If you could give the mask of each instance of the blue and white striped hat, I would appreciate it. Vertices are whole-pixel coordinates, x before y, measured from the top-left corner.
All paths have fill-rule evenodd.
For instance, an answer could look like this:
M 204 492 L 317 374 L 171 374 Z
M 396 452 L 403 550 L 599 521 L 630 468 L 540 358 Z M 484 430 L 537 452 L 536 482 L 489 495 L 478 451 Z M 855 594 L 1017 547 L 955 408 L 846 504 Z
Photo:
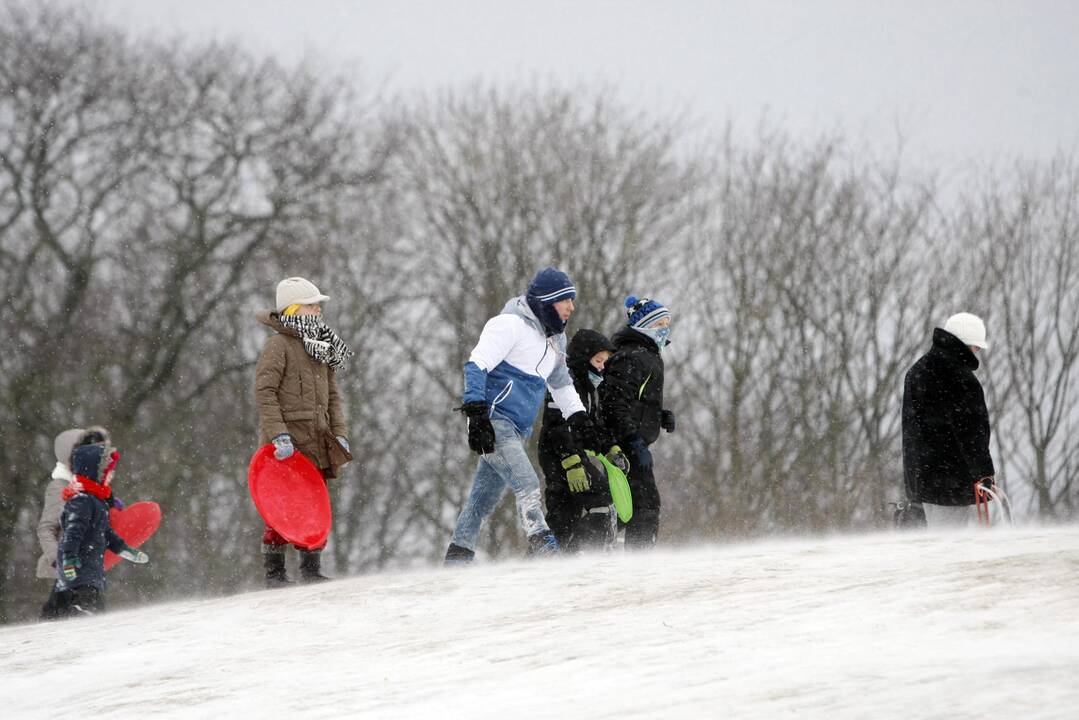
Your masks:
M 670 311 L 658 301 L 648 298 L 639 299 L 635 296 L 631 295 L 625 299 L 624 303 L 628 317 L 629 326 L 638 330 L 647 328 L 656 321 L 664 317 L 671 317 Z
M 545 306 L 563 300 L 576 298 L 576 291 L 572 281 L 567 274 L 552 267 L 547 267 L 540 270 L 533 279 L 528 288 L 527 295 Z

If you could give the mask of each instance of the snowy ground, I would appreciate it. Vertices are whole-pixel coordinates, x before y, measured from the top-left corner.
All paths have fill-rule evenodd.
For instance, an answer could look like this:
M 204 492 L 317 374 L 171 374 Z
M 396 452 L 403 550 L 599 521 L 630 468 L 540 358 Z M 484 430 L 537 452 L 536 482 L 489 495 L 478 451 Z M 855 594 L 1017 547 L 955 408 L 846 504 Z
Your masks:
M 911 533 L 714 547 L 656 554 L 479 566 L 459 571 L 434 570 L 368 576 L 309 587 L 149 607 L 76 622 L 0 628 L 0 713 L 4 718 L 115 717 L 246 717 L 499 718 L 829 718 L 1079 718 L 1079 527 L 938 535 Z

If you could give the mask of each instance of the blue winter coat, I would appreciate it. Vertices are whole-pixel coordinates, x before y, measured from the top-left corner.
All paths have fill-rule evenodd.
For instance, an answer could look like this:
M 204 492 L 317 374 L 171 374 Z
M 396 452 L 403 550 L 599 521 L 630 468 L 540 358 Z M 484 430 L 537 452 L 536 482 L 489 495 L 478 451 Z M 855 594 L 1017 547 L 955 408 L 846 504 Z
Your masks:
M 87 493 L 80 493 L 65 503 L 61 516 L 61 538 L 57 551 L 58 584 L 63 589 L 71 589 L 88 586 L 104 591 L 106 585 L 104 563 L 105 549 L 118 553 L 129 547 L 110 527 L 109 506 L 105 501 Z M 65 579 L 62 572 L 64 557 L 78 556 L 80 563 L 77 576 L 72 580 Z

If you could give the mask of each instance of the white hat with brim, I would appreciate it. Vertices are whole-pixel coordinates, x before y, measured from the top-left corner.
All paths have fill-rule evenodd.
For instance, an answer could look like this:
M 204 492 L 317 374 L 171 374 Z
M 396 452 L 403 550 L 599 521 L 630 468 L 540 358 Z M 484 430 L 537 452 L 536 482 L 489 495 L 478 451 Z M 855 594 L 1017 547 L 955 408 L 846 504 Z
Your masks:
M 292 305 L 306 305 L 322 303 L 330 299 L 329 296 L 323 295 L 314 284 L 301 277 L 290 277 L 278 283 L 276 293 L 276 309 L 279 314 Z

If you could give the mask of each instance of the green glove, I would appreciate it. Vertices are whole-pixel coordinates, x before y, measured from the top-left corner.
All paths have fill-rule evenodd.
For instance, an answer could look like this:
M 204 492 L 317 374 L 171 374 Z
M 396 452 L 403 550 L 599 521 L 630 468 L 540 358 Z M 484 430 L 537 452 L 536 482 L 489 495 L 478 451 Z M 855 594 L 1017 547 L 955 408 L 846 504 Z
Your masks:
M 571 492 L 582 492 L 588 490 L 590 485 L 579 454 L 574 454 L 563 459 L 561 464 L 566 473 L 566 477 L 569 488 Z
M 76 556 L 65 556 L 62 561 L 62 574 L 66 580 L 74 580 L 77 576 L 78 570 L 81 566 L 81 560 Z

